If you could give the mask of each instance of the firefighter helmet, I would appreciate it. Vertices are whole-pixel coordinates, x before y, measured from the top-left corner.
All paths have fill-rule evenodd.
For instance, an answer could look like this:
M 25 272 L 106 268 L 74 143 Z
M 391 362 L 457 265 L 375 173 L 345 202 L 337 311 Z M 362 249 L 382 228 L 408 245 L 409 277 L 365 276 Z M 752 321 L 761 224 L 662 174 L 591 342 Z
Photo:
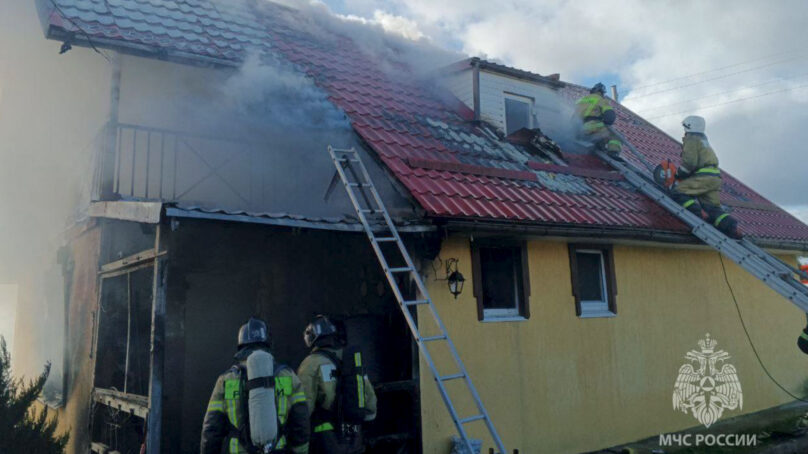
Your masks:
M 688 116 L 682 120 L 682 124 L 684 128 L 686 133 L 699 133 L 704 134 L 706 127 L 706 122 L 704 118 L 700 116 Z
M 304 341 L 307 347 L 311 347 L 318 341 L 324 338 L 336 335 L 338 332 L 337 326 L 333 323 L 325 315 L 317 315 L 314 319 L 306 328 L 304 331 Z
M 261 344 L 268 347 L 270 343 L 270 337 L 267 325 L 263 320 L 253 317 L 252 317 L 239 329 L 238 338 L 238 348 L 240 349 L 245 346 L 255 344 Z
M 590 94 L 594 93 L 598 93 L 602 96 L 605 96 L 606 91 L 606 87 L 603 83 L 597 82 L 590 90 Z

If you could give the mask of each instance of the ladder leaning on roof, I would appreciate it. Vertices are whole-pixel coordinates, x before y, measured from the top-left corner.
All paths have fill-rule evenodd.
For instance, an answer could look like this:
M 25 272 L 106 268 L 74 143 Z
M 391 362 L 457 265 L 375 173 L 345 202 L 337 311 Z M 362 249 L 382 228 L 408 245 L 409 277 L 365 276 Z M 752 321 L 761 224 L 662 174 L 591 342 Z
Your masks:
M 476 421 L 484 422 L 500 454 L 505 454 L 506 450 L 455 347 L 401 238 L 366 168 L 355 149 L 336 149 L 329 146 L 328 151 L 359 219 L 380 263 L 421 354 L 428 365 L 441 395 L 466 449 L 469 454 L 476 452 L 467 433 L 466 424 Z M 447 383 L 456 380 L 462 381 L 475 403 L 478 413 L 474 415 L 461 418 L 447 390 Z M 440 375 L 427 345 L 436 345 L 443 342 L 448 348 L 457 371 L 448 375 Z M 422 305 L 427 306 L 439 331 L 437 335 L 423 336 L 410 309 Z M 406 300 L 395 276 L 407 275 L 416 285 L 421 299 Z M 392 266 L 390 254 L 385 254 L 382 247 L 383 243 L 394 243 L 403 262 L 403 266 Z M 378 221 L 383 223 L 384 234 L 377 236 L 368 218 L 375 215 L 382 217 Z
M 700 217 L 694 214 L 669 197 L 667 193 L 645 176 L 640 169 L 628 162 L 614 159 L 601 151 L 594 151 L 599 157 L 621 173 L 630 184 L 656 202 L 691 228 L 691 232 L 702 241 L 733 261 L 808 314 L 808 288 L 797 279 L 795 274 L 808 279 L 804 272 L 789 265 L 763 250 L 747 239 L 735 240 L 725 235 Z M 644 165 L 649 166 L 643 155 L 615 129 L 609 128 Z

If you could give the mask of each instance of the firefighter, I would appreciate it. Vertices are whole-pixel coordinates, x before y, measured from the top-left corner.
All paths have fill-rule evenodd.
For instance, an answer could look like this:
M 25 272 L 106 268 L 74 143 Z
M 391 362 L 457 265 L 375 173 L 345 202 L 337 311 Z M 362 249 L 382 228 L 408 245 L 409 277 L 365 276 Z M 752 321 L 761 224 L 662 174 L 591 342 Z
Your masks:
M 616 113 L 605 96 L 605 86 L 601 83 L 597 83 L 590 90 L 590 94 L 579 99 L 576 104 L 576 113 L 582 124 L 580 131 L 580 138 L 593 143 L 597 147 L 605 151 L 613 158 L 618 158 L 622 148 L 622 144 L 607 127 L 613 124 L 616 119 Z
M 298 369 L 298 373 L 306 393 L 312 427 L 311 434 L 311 454 L 351 454 L 364 452 L 361 428 L 362 422 L 375 420 L 376 414 L 376 395 L 362 365 L 361 354 L 356 348 L 346 346 L 344 330 L 341 330 L 325 316 L 319 315 L 304 330 L 304 340 L 307 347 L 312 348 L 311 353 L 303 361 Z
M 718 159 L 705 134 L 706 123 L 704 118 L 699 116 L 688 116 L 682 122 L 684 132 L 681 162 L 676 174 L 677 182 L 672 189 L 672 196 L 676 201 L 695 214 L 704 218 L 725 234 L 737 239 L 741 237 L 737 227 L 737 221 L 722 209 L 719 196 L 722 182 Z
M 309 414 L 305 395 L 300 380 L 291 368 L 274 362 L 269 354 L 270 337 L 266 323 L 258 318 L 250 318 L 240 329 L 238 335 L 238 350 L 234 357 L 236 363 L 218 378 L 209 401 L 202 429 L 200 454 L 255 454 L 260 453 L 307 454 L 309 450 Z M 257 358 L 269 358 L 271 371 L 263 381 L 258 379 L 247 380 L 255 375 L 250 368 L 257 368 L 253 364 Z M 255 446 L 254 442 L 256 433 L 263 430 L 256 423 L 262 423 L 268 426 L 274 435 L 270 450 L 265 446 Z M 266 391 L 260 396 L 267 397 L 264 402 L 256 401 L 259 387 Z M 256 409 L 272 409 L 259 413 Z

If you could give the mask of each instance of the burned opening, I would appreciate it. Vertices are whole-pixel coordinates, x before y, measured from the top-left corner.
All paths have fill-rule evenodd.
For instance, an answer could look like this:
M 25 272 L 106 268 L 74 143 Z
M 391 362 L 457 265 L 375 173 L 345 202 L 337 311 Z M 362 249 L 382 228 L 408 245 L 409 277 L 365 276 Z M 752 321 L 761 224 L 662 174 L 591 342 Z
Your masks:
M 97 354 L 95 370 L 95 387 L 120 391 L 129 394 L 146 395 L 148 391 L 149 357 L 149 348 L 151 325 L 151 311 L 153 276 L 153 267 L 150 265 L 102 279 L 101 296 L 98 317 L 97 344 Z

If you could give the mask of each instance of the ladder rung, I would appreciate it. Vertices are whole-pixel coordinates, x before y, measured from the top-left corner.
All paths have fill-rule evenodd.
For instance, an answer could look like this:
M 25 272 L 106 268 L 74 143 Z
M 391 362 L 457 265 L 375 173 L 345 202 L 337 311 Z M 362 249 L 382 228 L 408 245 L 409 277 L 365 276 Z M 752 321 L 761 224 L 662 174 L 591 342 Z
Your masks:
M 395 268 L 390 268 L 388 271 L 392 273 L 409 272 L 413 271 L 413 268 L 409 267 L 399 267 Z
M 339 158 L 338 157 L 337 162 L 345 163 L 350 162 L 357 162 L 355 163 L 361 162 L 357 159 Z
M 371 187 L 373 186 L 369 184 L 351 183 L 347 183 L 347 186 L 352 187 Z
M 445 340 L 448 338 L 444 335 L 437 335 L 439 336 L 422 337 L 421 340 L 423 342 L 428 342 L 440 340 Z
M 367 214 L 374 214 L 379 213 L 377 214 L 382 214 L 383 212 L 382 210 L 368 209 L 361 209 L 360 212 Z
M 356 154 L 356 150 L 353 148 L 349 149 L 332 149 L 332 151 L 339 153 L 351 153 Z
M 374 240 L 377 242 L 395 242 L 397 238 L 393 237 L 374 237 Z
M 485 419 L 485 415 L 479 414 L 481 415 L 477 415 L 462 419 L 460 419 L 460 423 L 463 424 L 467 424 L 467 423 L 479 420 Z
M 440 381 L 447 381 L 462 378 L 466 377 L 464 373 L 459 373 L 457 374 L 450 375 L 444 376 L 439 378 Z
M 405 301 L 403 304 L 407 306 L 411 306 L 427 304 L 429 303 L 429 300 L 413 300 L 409 301 Z

